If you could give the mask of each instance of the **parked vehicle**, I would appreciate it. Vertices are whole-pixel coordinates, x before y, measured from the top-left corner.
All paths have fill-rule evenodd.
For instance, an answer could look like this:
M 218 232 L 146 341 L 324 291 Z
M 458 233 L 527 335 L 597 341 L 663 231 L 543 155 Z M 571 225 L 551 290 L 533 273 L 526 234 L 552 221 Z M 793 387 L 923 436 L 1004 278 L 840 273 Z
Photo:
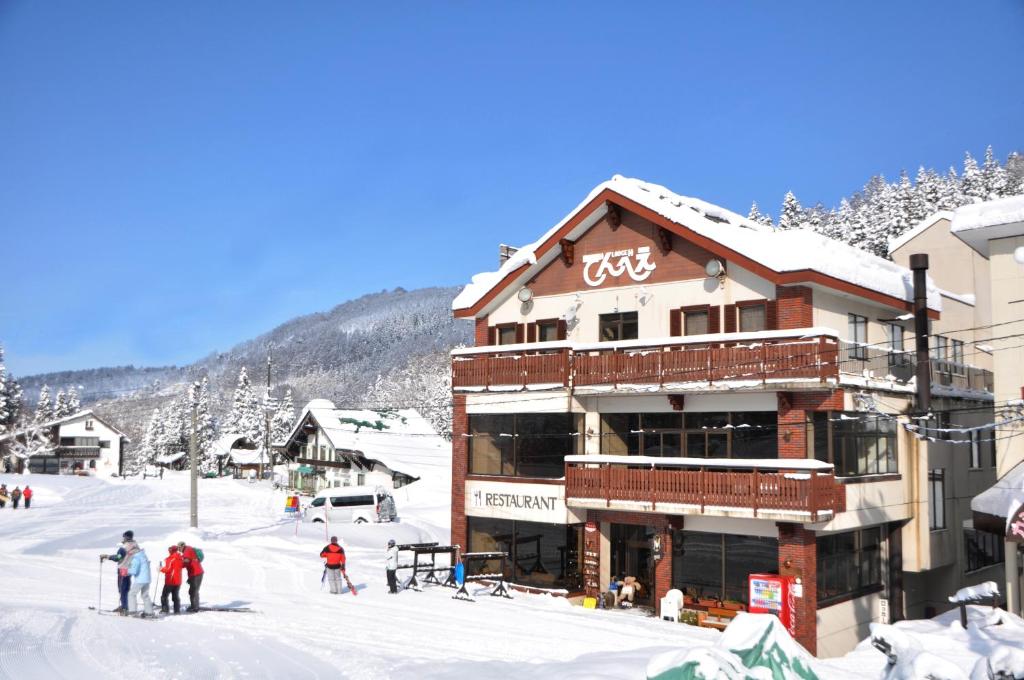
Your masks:
M 318 522 L 334 522 L 373 523 L 398 521 L 395 503 L 390 491 L 382 486 L 352 486 L 326 489 L 320 491 L 306 509 L 304 516 L 305 521 Z

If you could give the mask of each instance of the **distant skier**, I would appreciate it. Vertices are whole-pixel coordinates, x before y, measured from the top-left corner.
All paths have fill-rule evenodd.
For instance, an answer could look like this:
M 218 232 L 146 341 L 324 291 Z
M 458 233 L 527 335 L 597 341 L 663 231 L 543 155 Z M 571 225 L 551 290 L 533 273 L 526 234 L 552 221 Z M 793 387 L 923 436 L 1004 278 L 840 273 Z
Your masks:
M 22 493 L 20 487 L 15 487 L 10 495 L 12 502 L 13 509 L 17 509 L 19 505 L 21 499 Z
M 161 569 L 164 576 L 164 584 L 161 594 L 161 611 L 165 614 L 169 612 L 168 598 L 172 599 L 174 614 L 180 614 L 180 589 L 182 581 L 182 571 L 184 567 L 183 558 L 177 545 L 173 545 L 168 548 L 168 555 Z
M 131 583 L 131 578 L 128 574 L 128 569 L 131 559 L 140 548 L 134 540 L 133 531 L 129 530 L 122 534 L 122 543 L 114 554 L 100 554 L 100 561 L 109 560 L 117 564 L 117 582 L 120 602 L 116 612 L 123 614 L 127 614 L 127 603 L 128 593 Z
M 187 582 L 189 586 L 189 593 L 190 605 L 186 610 L 190 612 L 197 612 L 200 608 L 200 590 L 205 570 L 202 565 L 202 551 L 198 550 L 191 546 L 187 546 L 185 542 L 182 541 L 177 544 L 181 552 L 185 569 L 187 573 Z
M 320 557 L 325 560 L 325 573 L 327 577 L 331 594 L 341 594 L 342 575 L 345 570 L 346 557 L 344 549 L 339 543 L 337 536 L 331 536 L 329 544 L 320 552 Z
M 389 594 L 397 594 L 397 580 L 398 556 L 398 549 L 394 539 L 388 539 L 385 561 L 387 579 L 389 590 Z
M 24 501 L 24 508 L 29 510 L 33 493 L 33 492 L 27 484 L 22 494 Z
M 151 581 L 150 563 L 143 548 L 133 553 L 128 569 L 128 574 L 132 579 L 128 597 L 128 614 L 135 614 L 137 610 L 137 596 L 141 595 L 143 602 L 143 618 L 154 616 L 153 605 L 149 592 Z
M 10 499 L 10 495 L 7 488 L 6 484 L 0 484 L 0 508 L 5 508 L 6 504 Z

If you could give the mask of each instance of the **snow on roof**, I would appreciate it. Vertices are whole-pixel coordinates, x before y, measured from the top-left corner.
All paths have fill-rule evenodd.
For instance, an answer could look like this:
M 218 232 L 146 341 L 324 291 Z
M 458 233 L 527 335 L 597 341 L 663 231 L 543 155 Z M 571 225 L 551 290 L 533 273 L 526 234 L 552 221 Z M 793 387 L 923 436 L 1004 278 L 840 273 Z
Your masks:
M 220 436 L 212 443 L 211 448 L 214 455 L 221 457 L 232 455 L 234 451 L 255 451 L 257 447 L 246 436 L 234 433 L 228 433 Z
M 980 584 L 959 589 L 955 595 L 947 597 L 949 602 L 958 604 L 963 603 L 976 603 L 986 598 L 999 597 L 999 590 L 997 584 L 991 580 Z
M 951 226 L 951 232 L 977 251 L 987 257 L 989 252 L 988 242 L 993 239 L 1024 235 L 1024 195 L 1006 198 L 963 206 L 955 210 Z
M 60 425 L 87 417 L 90 417 L 103 423 L 106 427 L 127 440 L 127 436 L 117 428 L 112 425 L 107 421 L 94 413 L 93 409 L 87 409 L 64 417 L 50 420 L 40 424 L 33 424 L 31 429 L 42 429 Z M 4 441 L 13 437 L 23 434 L 29 430 L 29 428 L 24 428 L 1 435 L 0 436 L 0 441 Z
M 617 175 L 593 189 L 577 207 L 536 241 L 521 248 L 496 271 L 477 274 L 452 302 L 454 310 L 469 308 L 478 302 L 506 276 L 525 264 L 538 266 L 537 250 L 601 192 L 609 190 L 638 203 L 668 219 L 724 246 L 777 272 L 811 270 L 905 301 L 913 301 L 912 271 L 870 253 L 807 230 L 777 230 L 748 220 L 726 210 L 697 199 L 676 194 L 662 186 Z M 577 238 L 605 213 L 605 206 L 596 209 L 568 235 L 570 239 Z M 929 286 L 928 306 L 941 311 L 941 300 L 937 290 Z M 543 266 L 557 255 L 552 247 L 539 264 Z
M 939 289 L 939 291 L 942 297 L 950 299 L 971 306 L 976 306 L 976 296 L 973 294 L 958 294 L 948 291 Z
M 944 219 L 952 221 L 953 215 L 953 211 L 946 210 L 939 211 L 927 217 L 919 223 L 901 234 L 895 238 L 889 241 L 888 250 L 890 255 L 896 250 L 905 245 L 911 240 L 925 231 L 939 221 Z
M 975 496 L 971 502 L 971 509 L 975 512 L 983 513 L 1009 519 L 1014 511 L 1024 503 L 1024 462 L 1021 462 L 1011 469 L 992 486 Z
M 180 452 L 158 455 L 153 459 L 155 463 L 165 465 L 173 463 L 181 459 L 187 455 L 185 451 L 178 451 Z
M 379 462 L 392 471 L 420 478 L 426 475 L 431 477 L 450 476 L 451 453 L 450 444 L 437 434 L 427 419 L 414 409 L 399 409 L 387 411 L 337 409 L 329 400 L 313 400 L 304 408 L 299 423 L 310 413 L 336 450 L 357 452 L 367 459 Z

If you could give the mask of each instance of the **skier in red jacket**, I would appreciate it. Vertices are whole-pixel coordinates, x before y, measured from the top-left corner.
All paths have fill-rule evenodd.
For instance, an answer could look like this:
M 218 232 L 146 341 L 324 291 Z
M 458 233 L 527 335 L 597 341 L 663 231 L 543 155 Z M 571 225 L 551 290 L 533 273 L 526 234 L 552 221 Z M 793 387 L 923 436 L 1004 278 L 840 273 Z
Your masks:
M 168 555 L 160 570 L 164 575 L 164 585 L 161 595 L 161 611 L 165 614 L 169 612 L 168 600 L 169 596 L 173 602 L 173 610 L 175 614 L 180 614 L 180 589 L 182 581 L 182 571 L 184 567 L 184 561 L 177 545 L 173 545 L 168 548 Z
M 199 593 L 203 578 L 204 570 L 199 557 L 192 546 L 187 546 L 183 540 L 177 544 L 181 552 L 185 569 L 187 573 L 187 582 L 189 586 L 189 593 L 190 605 L 186 611 L 193 612 L 199 611 L 200 605 Z
M 33 493 L 33 492 L 27 484 L 22 495 L 24 502 L 24 508 L 29 510 Z
M 342 577 L 345 567 L 346 558 L 344 548 L 338 544 L 338 536 L 332 536 L 329 544 L 320 552 L 320 557 L 325 560 L 325 571 L 329 582 L 331 594 L 340 594 Z

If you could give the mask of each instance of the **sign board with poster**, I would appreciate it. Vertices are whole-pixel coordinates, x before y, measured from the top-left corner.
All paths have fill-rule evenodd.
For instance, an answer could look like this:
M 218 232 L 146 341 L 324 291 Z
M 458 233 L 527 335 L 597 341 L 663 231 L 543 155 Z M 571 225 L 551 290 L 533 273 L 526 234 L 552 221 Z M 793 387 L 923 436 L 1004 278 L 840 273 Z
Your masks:
M 600 565 L 600 534 L 598 523 L 593 521 L 587 521 L 584 527 L 584 550 L 582 571 L 584 584 L 584 589 L 587 596 L 597 597 L 600 593 L 599 569 Z
M 748 578 L 749 589 L 748 596 L 748 610 L 752 613 L 770 613 L 776 615 L 791 634 L 795 636 L 796 632 L 794 592 L 794 577 L 771 574 L 750 574 Z
M 1019 543 L 1024 542 L 1024 502 L 1016 510 L 1008 516 L 1006 535 L 1006 541 L 1015 542 Z

